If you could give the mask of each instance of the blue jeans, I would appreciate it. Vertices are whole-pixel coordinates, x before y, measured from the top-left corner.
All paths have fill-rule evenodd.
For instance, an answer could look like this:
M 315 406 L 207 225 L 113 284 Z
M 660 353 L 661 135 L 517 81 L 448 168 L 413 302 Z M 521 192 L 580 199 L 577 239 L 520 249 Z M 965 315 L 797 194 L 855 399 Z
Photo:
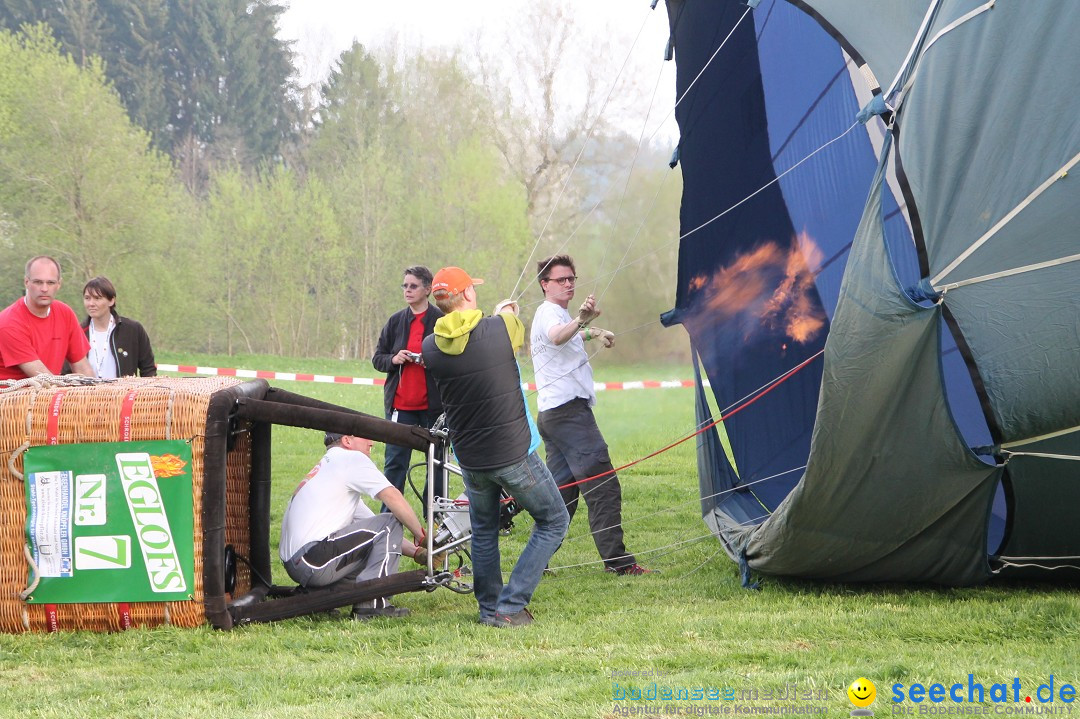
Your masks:
M 405 488 L 407 475 L 413 454 L 413 448 L 386 443 L 384 454 L 384 475 L 390 483 L 408 497 Z M 395 409 L 387 419 L 402 424 L 430 428 L 438 416 L 432 416 L 429 410 L 401 410 Z M 436 484 L 435 491 L 435 496 L 446 496 L 446 488 Z M 425 480 L 422 497 L 426 500 L 427 492 L 426 471 L 424 475 Z M 389 510 L 383 505 L 381 511 L 385 513 Z
M 569 514 L 551 474 L 536 452 L 532 452 L 523 462 L 494 470 L 470 470 L 462 467 L 464 483 L 468 494 L 472 536 L 471 542 L 474 579 L 474 591 L 482 620 L 500 614 L 515 614 L 526 607 L 550 559 L 564 538 L 569 524 Z M 534 521 L 534 529 L 505 586 L 502 579 L 499 537 L 500 487 L 513 497 L 518 508 L 527 511 Z

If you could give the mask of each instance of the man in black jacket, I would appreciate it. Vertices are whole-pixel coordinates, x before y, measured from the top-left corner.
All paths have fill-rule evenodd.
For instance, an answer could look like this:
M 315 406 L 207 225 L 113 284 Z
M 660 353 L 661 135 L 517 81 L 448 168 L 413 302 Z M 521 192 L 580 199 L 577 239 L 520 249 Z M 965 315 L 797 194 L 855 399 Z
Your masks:
M 401 287 L 407 307 L 392 315 L 382 329 L 372 361 L 374 368 L 387 374 L 384 389 L 384 409 L 386 419 L 408 425 L 430 428 L 442 413 L 442 405 L 438 389 L 424 365 L 420 354 L 423 338 L 432 333 L 436 320 L 443 316 L 442 311 L 430 304 L 428 298 L 431 293 L 432 273 L 426 266 L 414 266 L 406 269 Z M 384 474 L 394 487 L 403 492 L 412 454 L 412 449 L 386 443 L 385 448 Z M 436 486 L 434 494 L 445 497 L 446 489 Z
M 439 386 L 446 409 L 446 424 L 468 495 L 475 596 L 479 605 L 479 622 L 498 627 L 517 627 L 533 622 L 527 606 L 549 560 L 563 540 L 570 518 L 553 478 L 536 451 L 541 442 L 526 405 L 515 354 L 524 344 L 526 334 L 515 302 L 500 302 L 495 317 L 485 317 L 477 307 L 476 285 L 483 283 L 457 267 L 446 267 L 437 272 L 432 286 L 437 304 L 447 314 L 437 322 L 434 334 L 423 342 L 424 359 Z M 534 529 L 505 586 L 502 576 L 498 538 L 500 519 L 500 489 L 504 489 L 534 519 Z

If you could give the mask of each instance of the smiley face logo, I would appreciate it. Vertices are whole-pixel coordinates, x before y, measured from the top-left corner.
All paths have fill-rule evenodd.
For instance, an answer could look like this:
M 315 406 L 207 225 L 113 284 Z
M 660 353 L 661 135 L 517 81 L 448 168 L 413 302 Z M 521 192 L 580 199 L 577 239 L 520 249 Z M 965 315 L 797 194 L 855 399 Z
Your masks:
M 856 707 L 864 710 L 874 702 L 876 698 L 876 687 L 872 682 L 864 677 L 860 677 L 853 682 L 848 688 L 847 692 L 849 700 Z

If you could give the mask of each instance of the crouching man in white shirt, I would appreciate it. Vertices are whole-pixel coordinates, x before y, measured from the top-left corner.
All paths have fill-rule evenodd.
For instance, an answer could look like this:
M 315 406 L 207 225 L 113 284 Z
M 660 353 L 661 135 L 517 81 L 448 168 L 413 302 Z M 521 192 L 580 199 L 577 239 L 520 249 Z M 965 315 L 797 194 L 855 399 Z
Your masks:
M 421 564 L 426 564 L 424 529 L 419 519 L 399 490 L 386 479 L 370 458 L 373 440 L 328 432 L 325 436 L 326 453 L 294 491 L 283 517 L 279 553 L 289 576 L 303 587 L 322 587 L 345 581 L 360 582 L 384 577 L 396 572 L 402 552 Z M 409 615 L 409 609 L 392 605 L 385 596 L 353 605 L 352 617 L 361 620 L 377 617 L 402 617 Z M 388 513 L 374 514 L 362 500 L 365 495 L 380 501 L 389 509 Z M 413 543 L 403 539 L 403 524 L 414 537 Z

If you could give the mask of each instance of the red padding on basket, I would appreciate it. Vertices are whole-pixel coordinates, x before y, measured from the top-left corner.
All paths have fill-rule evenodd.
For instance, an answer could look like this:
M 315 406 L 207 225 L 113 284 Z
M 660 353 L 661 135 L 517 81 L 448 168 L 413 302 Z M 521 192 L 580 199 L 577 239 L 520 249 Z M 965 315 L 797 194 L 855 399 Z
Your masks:
M 137 390 L 131 390 L 125 397 L 122 404 L 120 416 L 119 441 L 126 442 L 131 441 L 131 422 L 135 397 Z
M 68 390 L 62 389 L 56 392 L 50 401 L 46 431 L 48 445 L 55 445 L 59 443 L 59 415 L 64 396 Z

